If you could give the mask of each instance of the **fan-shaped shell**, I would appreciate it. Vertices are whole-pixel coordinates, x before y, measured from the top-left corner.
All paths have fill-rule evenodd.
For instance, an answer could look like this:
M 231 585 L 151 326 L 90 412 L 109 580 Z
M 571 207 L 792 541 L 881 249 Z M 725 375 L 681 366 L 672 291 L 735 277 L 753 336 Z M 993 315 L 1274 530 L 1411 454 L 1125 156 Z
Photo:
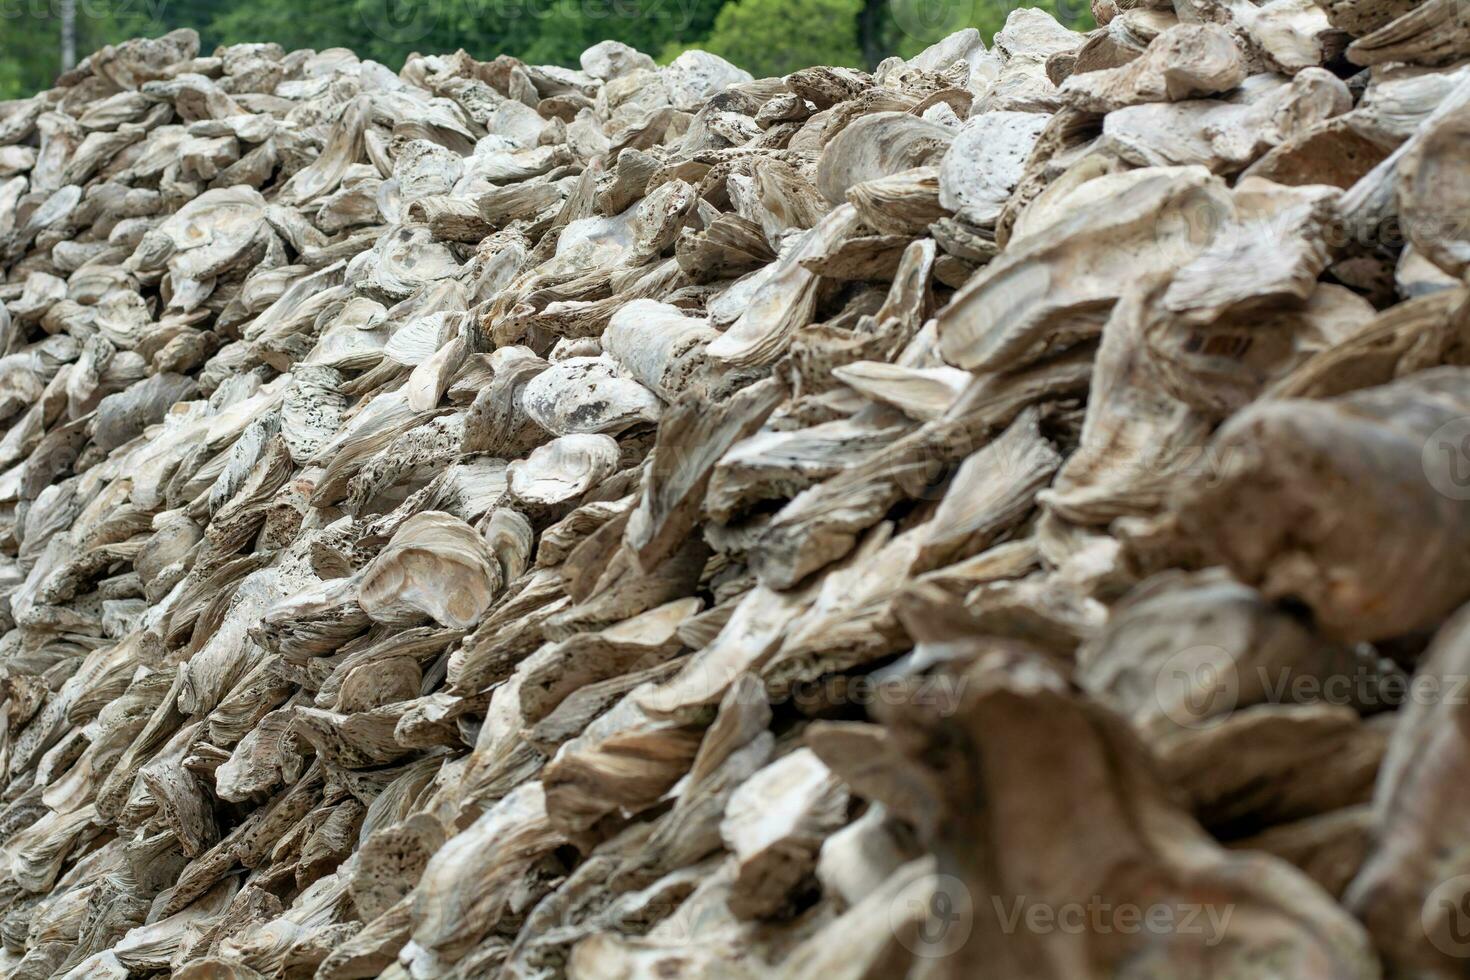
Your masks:
M 410 625 L 429 617 L 444 626 L 465 629 L 477 622 L 501 584 L 499 565 L 483 538 L 461 519 L 442 512 L 428 511 L 409 518 L 397 531 L 386 547 L 363 571 L 358 588 L 358 603 L 373 621 L 393 625 Z
M 564 435 L 534 450 L 526 459 L 514 461 L 508 471 L 510 491 L 517 500 L 534 505 L 556 505 L 575 499 L 616 471 L 619 455 L 617 442 L 608 436 L 594 433 Z
M 575 357 L 553 364 L 526 383 L 521 397 L 526 413 L 547 431 L 559 436 L 598 433 L 615 434 L 635 425 L 657 421 L 660 410 L 658 398 L 640 383 L 622 375 L 612 357 Z

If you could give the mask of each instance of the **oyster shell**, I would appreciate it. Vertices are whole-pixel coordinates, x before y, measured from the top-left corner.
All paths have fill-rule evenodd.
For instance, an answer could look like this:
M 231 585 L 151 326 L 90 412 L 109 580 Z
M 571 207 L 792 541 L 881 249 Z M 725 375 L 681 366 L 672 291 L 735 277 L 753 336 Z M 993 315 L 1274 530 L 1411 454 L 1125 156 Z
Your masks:
M 499 566 L 482 537 L 465 522 L 444 512 L 424 511 L 404 521 L 380 553 L 363 569 L 358 591 L 358 604 L 376 622 L 397 625 L 411 624 L 427 616 L 445 626 L 464 629 L 474 625 L 501 584 Z

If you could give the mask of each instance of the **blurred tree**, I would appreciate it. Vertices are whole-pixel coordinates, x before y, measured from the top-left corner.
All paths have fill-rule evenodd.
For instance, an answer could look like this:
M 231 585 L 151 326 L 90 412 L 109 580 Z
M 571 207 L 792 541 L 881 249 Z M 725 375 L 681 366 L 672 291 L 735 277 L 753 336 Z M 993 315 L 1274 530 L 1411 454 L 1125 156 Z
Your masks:
M 910 57 L 949 34 L 966 27 L 977 27 L 988 44 L 1013 10 L 1022 5 L 1043 9 L 1074 30 L 1085 31 L 1095 27 L 1087 0 L 1041 0 L 1026 4 L 1003 0 L 733 0 L 719 11 L 713 31 L 702 43 L 666 45 L 659 60 L 669 61 L 687 46 L 702 47 L 748 69 L 756 76 L 782 74 L 795 68 L 817 64 L 837 64 L 875 68 L 883 58 L 893 55 Z
M 61 0 L 0 0 L 0 99 L 19 98 L 50 87 L 61 70 L 63 43 Z M 75 6 L 74 36 L 76 56 L 80 59 L 103 45 L 141 34 L 158 33 L 165 29 L 149 13 L 146 0 L 88 0 Z
M 60 69 L 64 72 L 73 68 L 77 62 L 76 33 L 76 0 L 58 0 L 58 16 L 61 48 L 60 55 Z
M 700 47 L 743 67 L 758 77 L 782 75 L 799 68 L 817 64 L 859 66 L 864 61 L 858 41 L 858 20 L 863 0 L 735 0 L 723 7 L 716 16 L 713 30 Z
M 175 0 L 185 6 L 180 10 L 169 9 L 171 26 L 192 26 L 201 32 L 201 51 L 208 52 L 218 45 L 246 41 L 274 41 L 288 51 L 304 47 L 319 48 L 343 46 L 352 41 L 360 41 L 367 32 L 365 28 L 354 29 L 357 20 L 352 0 L 311 0 L 310 4 L 295 0 L 253 0 L 248 4 L 225 6 L 209 0 Z
M 960 29 L 972 27 L 978 28 L 988 45 L 1013 10 L 1024 6 L 1045 10 L 1065 26 L 1077 31 L 1087 31 L 1096 27 L 1087 0 L 1037 0 L 1020 4 L 1011 0 L 865 0 L 862 22 L 862 44 L 868 67 L 874 67 L 885 56 L 911 57 L 933 43 Z
M 59 60 L 56 56 L 59 50 L 52 42 L 54 35 L 49 24 L 43 19 L 30 16 L 22 9 L 8 10 L 0 24 L 0 95 L 9 98 L 17 97 L 46 86 L 58 70 Z
M 581 51 L 604 39 L 615 39 L 654 55 L 671 42 L 683 46 L 694 44 L 714 27 L 725 0 L 541 0 L 499 0 L 503 3 L 529 11 L 544 5 L 544 12 L 521 17 L 507 49 L 534 63 L 551 63 L 577 67 Z

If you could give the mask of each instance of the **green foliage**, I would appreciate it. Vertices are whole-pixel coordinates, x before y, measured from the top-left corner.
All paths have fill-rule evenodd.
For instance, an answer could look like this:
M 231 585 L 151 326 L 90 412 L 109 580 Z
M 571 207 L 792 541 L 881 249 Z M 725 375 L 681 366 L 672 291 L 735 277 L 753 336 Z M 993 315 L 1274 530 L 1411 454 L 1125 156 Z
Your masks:
M 1036 0 L 1024 3 L 1005 2 L 1001 0 L 885 0 L 881 46 L 886 52 L 910 58 L 929 45 L 964 27 L 977 27 L 988 45 L 1012 11 L 1022 6 L 1045 10 L 1065 26 L 1078 31 L 1092 30 L 1095 26 L 1087 0 Z
M 861 66 L 862 55 L 858 39 L 858 20 L 863 0 L 734 0 L 720 10 L 711 33 L 701 47 L 745 68 L 757 77 L 784 75 L 796 69 L 816 64 Z
M 461 48 L 483 61 L 508 52 L 531 62 L 576 67 L 581 52 L 598 41 L 611 38 L 654 52 L 668 42 L 689 43 L 710 31 L 722 0 L 309 0 L 252 0 L 190 24 L 206 23 L 202 32 L 206 50 L 217 44 L 264 39 L 280 42 L 287 49 L 341 46 L 396 69 L 413 52 L 452 52 Z M 192 0 L 216 6 L 219 0 Z
M 1011 7 L 1007 4 L 969 0 L 947 0 L 943 3 L 932 0 L 892 0 L 886 4 L 882 29 L 884 49 L 903 57 L 912 57 L 930 44 L 966 27 L 977 27 L 988 43 L 995 32 L 1002 27 Z
M 784 74 L 798 67 L 823 64 L 875 67 L 878 60 L 891 55 L 910 57 L 953 32 L 968 27 L 978 28 L 988 44 L 1013 10 L 1022 5 L 1044 9 L 1073 30 L 1086 31 L 1095 27 L 1087 0 L 1038 0 L 1022 4 L 999 0 L 733 0 L 720 10 L 713 30 L 705 40 L 691 45 L 715 52 L 759 76 Z M 668 62 L 686 46 L 672 42 L 659 51 L 660 61 Z
M 509 52 L 531 62 L 576 66 L 580 51 L 605 38 L 621 40 L 666 62 L 688 47 L 701 47 L 727 58 L 759 76 L 778 75 L 811 64 L 868 65 L 889 54 L 909 56 L 956 29 L 976 25 L 988 39 L 1013 8 L 1008 0 L 77 0 L 77 50 L 79 58 L 107 43 L 182 27 L 198 29 L 205 54 L 221 44 L 273 40 L 287 49 L 342 47 L 397 69 L 411 52 L 452 52 L 462 47 L 481 61 Z M 0 99 L 20 97 L 51 86 L 60 65 L 59 0 L 0 0 Z M 1089 29 L 1093 23 L 1083 0 L 1042 0 L 1038 4 L 1075 29 Z
M 669 43 L 691 44 L 708 33 L 714 25 L 723 0 L 538 0 L 500 0 L 529 11 L 539 7 L 545 11 L 535 16 L 521 16 L 514 21 L 515 32 L 507 31 L 507 50 L 519 52 L 529 62 L 576 66 L 583 50 L 604 39 L 618 40 L 653 54 Z
M 189 0 L 192 6 L 200 8 L 198 17 L 181 17 L 176 19 L 176 26 L 194 26 L 201 34 L 201 50 L 207 53 L 217 44 L 244 41 L 271 41 L 279 44 L 287 51 L 302 48 L 323 48 L 356 44 L 367 31 L 360 24 L 353 0 L 311 0 L 310 4 L 287 0 L 253 0 L 249 3 L 227 6 L 218 5 L 206 0 Z M 362 57 L 373 57 L 368 51 L 362 51 Z M 209 7 L 217 8 L 211 15 Z
M 60 70 L 59 3 L 55 0 L 0 0 L 0 99 L 23 97 L 50 87 Z M 164 0 L 79 0 L 76 7 L 76 50 L 78 59 L 104 45 L 138 34 L 159 33 L 164 30 L 150 14 L 150 5 Z

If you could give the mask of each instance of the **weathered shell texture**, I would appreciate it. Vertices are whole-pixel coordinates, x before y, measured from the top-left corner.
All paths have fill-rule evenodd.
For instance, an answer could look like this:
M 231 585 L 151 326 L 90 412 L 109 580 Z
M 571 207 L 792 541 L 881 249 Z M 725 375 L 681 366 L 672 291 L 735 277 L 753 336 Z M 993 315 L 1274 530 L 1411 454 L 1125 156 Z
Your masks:
M 439 511 L 423 511 L 403 522 L 377 557 L 363 570 L 358 602 L 373 621 L 394 625 L 409 625 L 426 616 L 445 626 L 464 629 L 475 624 L 489 604 L 499 583 L 498 566 L 484 538 L 461 519 Z
M 1465 976 L 1470 885 L 1470 288 L 1470 26 L 1461 0 L 1094 0 L 1091 33 L 1022 7 L 988 45 L 974 28 L 869 70 L 818 66 L 763 80 L 706 51 L 663 64 L 617 40 L 593 45 L 574 67 L 415 54 L 396 72 L 347 52 L 242 43 L 203 53 L 192 30 L 104 47 L 39 94 L 0 106 L 0 976 L 20 980 L 488 980 L 1214 980 L 1443 980 Z

